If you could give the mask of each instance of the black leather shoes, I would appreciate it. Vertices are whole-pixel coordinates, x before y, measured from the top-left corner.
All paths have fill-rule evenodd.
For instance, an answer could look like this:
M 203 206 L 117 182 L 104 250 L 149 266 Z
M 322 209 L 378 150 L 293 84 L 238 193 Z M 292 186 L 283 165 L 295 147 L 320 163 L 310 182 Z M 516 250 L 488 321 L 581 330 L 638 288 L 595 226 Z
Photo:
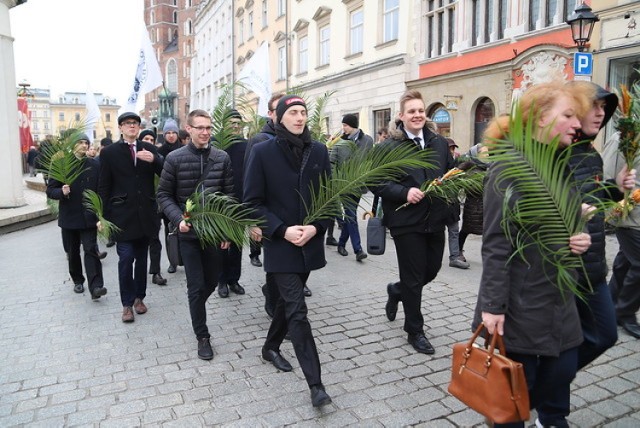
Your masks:
M 75 284 L 73 289 L 75 293 L 82 293 L 84 292 L 84 288 L 83 284 L 79 283 L 80 284 Z
M 391 291 L 392 286 L 393 288 L 394 283 L 389 283 L 387 286 L 388 300 L 385 306 L 386 315 L 389 321 L 394 321 L 396 318 L 398 307 L 399 300 Z
M 281 355 L 279 351 L 269 350 L 262 348 L 262 356 L 264 360 L 272 363 L 274 367 L 283 372 L 288 372 L 292 371 L 292 367 L 290 363 Z
M 229 295 L 229 289 L 227 284 L 225 283 L 219 283 L 218 286 L 218 293 L 221 298 L 227 298 Z
M 95 287 L 91 292 L 91 297 L 93 300 L 97 300 L 102 296 L 106 295 L 107 293 L 107 289 L 104 287 Z
M 176 266 L 172 265 L 170 265 L 167 270 L 168 273 L 172 273 L 170 274 L 176 273 Z
M 435 353 L 434 349 L 426 337 L 423 333 L 418 333 L 414 334 L 408 334 L 408 341 L 414 348 L 417 352 L 430 355 Z
M 116 243 L 112 240 L 109 240 L 107 244 L 106 243 L 106 247 L 108 247 L 109 248 L 114 246 L 115 244 Z
M 329 246 L 338 246 L 338 243 L 336 239 L 332 236 L 328 236 L 326 239 L 326 245 Z
M 256 267 L 262 267 L 263 265 L 261 261 L 260 260 L 259 256 L 252 256 L 254 257 L 250 257 L 250 264 Z
M 313 296 L 312 295 L 312 293 L 310 289 L 305 285 L 304 284 L 303 290 L 304 296 L 309 297 Z
M 234 293 L 239 295 L 243 295 L 245 294 L 245 290 L 238 282 L 234 282 L 234 283 L 229 284 L 229 289 Z
M 337 251 L 340 255 L 344 256 L 348 256 L 348 253 L 344 246 L 337 245 Z
M 361 261 L 367 258 L 368 257 L 367 252 L 366 254 L 363 250 L 359 250 L 361 251 L 356 252 L 356 261 Z
M 320 407 L 332 403 L 331 397 L 327 394 L 323 385 L 319 384 L 317 385 L 311 385 L 310 390 L 311 399 L 313 407 Z
M 198 358 L 205 360 L 209 360 L 213 359 L 214 354 L 210 342 L 210 338 L 202 338 L 198 340 Z
M 99 251 L 97 253 L 99 259 L 101 260 L 107 257 L 108 253 L 107 252 L 103 252 Z
M 152 275 L 152 281 L 154 284 L 161 285 L 165 285 L 167 284 L 167 280 L 165 278 L 164 279 L 160 273 L 156 273 Z
M 635 338 L 640 339 L 640 326 L 635 320 L 632 320 L 628 321 L 620 321 L 619 323 L 626 332 Z

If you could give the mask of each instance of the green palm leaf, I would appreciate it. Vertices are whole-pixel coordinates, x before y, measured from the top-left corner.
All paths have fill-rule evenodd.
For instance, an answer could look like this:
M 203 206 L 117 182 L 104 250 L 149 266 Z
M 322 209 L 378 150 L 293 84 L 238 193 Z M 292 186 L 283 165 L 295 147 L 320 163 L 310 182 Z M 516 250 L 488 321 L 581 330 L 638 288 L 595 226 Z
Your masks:
M 249 242 L 248 228 L 254 226 L 260 226 L 261 221 L 257 220 L 253 209 L 249 209 L 234 198 L 218 192 L 214 193 L 203 193 L 197 192 L 192 195 L 187 203 L 189 212 L 185 214 L 188 222 L 193 228 L 203 247 L 222 244 L 222 242 L 229 241 L 241 247 Z
M 43 168 L 41 169 L 42 173 L 54 179 L 63 184 L 71 185 L 84 171 L 82 159 L 78 159 L 74 153 L 74 147 L 80 136 L 84 131 L 85 126 L 81 123 L 71 127 L 69 131 L 65 132 L 50 144 L 43 144 L 41 147 L 41 153 L 39 161 Z
M 102 227 L 98 231 L 98 236 L 102 241 L 109 242 L 113 235 L 120 232 L 121 229 L 111 222 L 104 218 L 104 209 L 102 201 L 99 195 L 94 190 L 86 189 L 83 193 L 83 202 L 85 207 L 96 215 Z
M 335 218 L 341 214 L 341 203 L 348 203 L 349 197 L 357 197 L 361 195 L 363 188 L 378 185 L 382 182 L 392 180 L 406 173 L 406 168 L 422 168 L 431 169 L 435 167 L 433 163 L 433 152 L 429 150 L 417 150 L 414 146 L 402 145 L 394 148 L 378 146 L 366 152 L 357 152 L 336 168 L 331 177 L 322 176 L 317 189 L 311 188 L 312 199 L 310 204 L 307 208 L 307 215 L 303 223 L 307 225 L 319 220 Z
M 534 124 L 538 121 L 532 115 L 524 122 L 520 106 L 516 103 L 512 112 L 508 135 L 502 140 L 496 140 L 491 143 L 491 159 L 501 167 L 497 168 L 497 187 L 506 187 L 503 209 L 503 230 L 514 246 L 515 251 L 512 257 L 518 255 L 524 259 L 524 249 L 531 247 L 535 248 L 544 261 L 544 265 L 552 267 L 546 274 L 563 293 L 570 292 L 584 299 L 584 290 L 580 288 L 574 275 L 575 270 L 584 269 L 581 257 L 572 253 L 568 245 L 570 237 L 582 231 L 587 221 L 580 216 L 582 202 L 580 194 L 576 191 L 572 176 L 567 173 L 570 148 L 559 152 L 559 142 L 556 137 L 548 144 L 539 143 L 534 137 Z
M 212 133 L 211 135 L 214 140 L 213 145 L 220 150 L 225 150 L 237 141 L 237 136 L 234 129 L 231 125 L 230 120 L 231 111 L 233 107 L 236 87 L 242 88 L 244 86 L 237 82 L 234 84 L 225 84 L 220 87 L 221 92 L 211 113 L 212 123 Z M 245 127 L 243 122 L 240 127 Z

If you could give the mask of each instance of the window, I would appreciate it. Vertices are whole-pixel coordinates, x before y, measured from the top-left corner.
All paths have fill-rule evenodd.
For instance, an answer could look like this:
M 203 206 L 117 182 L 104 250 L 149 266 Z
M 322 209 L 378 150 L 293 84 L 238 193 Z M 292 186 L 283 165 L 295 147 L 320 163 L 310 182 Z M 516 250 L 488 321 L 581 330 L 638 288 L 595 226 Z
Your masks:
M 479 43 L 480 33 L 480 24 L 481 20 L 480 11 L 480 0 L 473 0 L 472 5 L 472 36 L 471 45 L 476 47 Z
M 248 39 L 251 39 L 253 36 L 253 12 L 250 12 L 248 15 Z
M 264 28 L 268 26 L 268 11 L 267 0 L 263 0 L 262 3 L 262 27 Z
M 281 80 L 286 80 L 287 69 L 286 56 L 286 46 L 283 45 L 278 48 L 278 80 L 283 81 Z
M 59 112 L 58 116 L 58 120 L 60 121 L 64 121 L 65 119 L 64 112 Z
M 278 2 L 278 10 L 277 8 L 278 13 L 278 17 L 285 15 L 286 11 L 286 0 L 277 0 Z
M 111 113 L 105 113 L 105 122 L 111 122 Z
M 503 39 L 505 30 L 507 26 L 508 8 L 508 0 L 499 0 L 498 13 L 498 30 L 497 39 Z
M 565 0 L 564 7 L 564 11 L 563 15 L 564 19 L 562 20 L 566 21 L 574 12 L 576 7 L 576 0 Z
M 176 93 L 178 88 L 177 75 L 177 65 L 175 59 L 170 59 L 167 64 L 166 72 L 167 80 L 167 89 L 171 92 Z
M 546 5 L 545 22 L 545 26 L 549 27 L 547 26 L 553 25 L 555 16 L 556 16 L 558 5 L 558 0 L 548 0 Z
M 444 5 L 442 1 L 435 2 L 434 0 L 430 0 L 427 5 L 424 22 L 426 40 L 425 47 L 425 58 L 435 57 L 439 55 L 452 52 L 455 36 L 455 3 Z
M 487 126 L 490 121 L 494 118 L 495 114 L 495 107 L 493 103 L 489 98 L 485 97 L 480 99 L 476 108 L 475 114 L 474 129 L 474 145 L 482 141 L 482 137 Z
M 319 29 L 319 59 L 318 64 L 321 66 L 329 64 L 330 58 L 330 29 L 329 25 L 325 25 Z
M 384 0 L 383 19 L 383 43 L 398 39 L 399 11 L 399 0 Z
M 491 40 L 491 35 L 494 31 L 494 22 L 493 18 L 494 14 L 494 0 L 487 0 L 485 4 L 486 8 L 485 15 L 487 18 L 485 22 L 484 37 L 485 44 Z
M 156 12 L 152 11 L 150 13 L 150 24 L 155 24 L 155 13 Z
M 178 23 L 178 15 L 177 11 L 174 11 L 173 14 L 173 23 Z
M 540 12 L 541 4 L 540 0 L 530 0 L 529 7 L 529 18 L 528 27 L 529 31 L 534 31 L 537 27 L 537 23 L 540 17 Z
M 305 36 L 298 38 L 298 73 L 306 73 L 308 70 L 308 38 L 305 34 Z
M 243 29 L 244 25 L 244 19 L 240 19 L 239 21 L 238 28 L 238 39 L 239 45 L 242 45 L 244 42 L 244 33 Z
M 77 122 L 79 122 L 81 120 L 81 116 L 79 112 L 78 114 L 77 111 L 74 116 L 74 120 Z
M 192 23 L 191 19 L 189 19 L 185 22 L 184 27 L 184 34 L 188 36 L 188 35 L 192 35 L 193 28 L 192 27 Z
M 49 123 L 47 122 L 44 123 L 44 128 L 45 130 L 49 130 Z
M 373 110 L 374 118 L 374 135 L 377 135 L 378 130 L 384 127 L 388 127 L 391 119 L 391 108 L 386 108 L 388 109 Z
M 363 9 L 359 9 L 352 12 L 350 18 L 350 49 L 349 53 L 352 55 L 363 51 L 363 18 L 364 16 Z

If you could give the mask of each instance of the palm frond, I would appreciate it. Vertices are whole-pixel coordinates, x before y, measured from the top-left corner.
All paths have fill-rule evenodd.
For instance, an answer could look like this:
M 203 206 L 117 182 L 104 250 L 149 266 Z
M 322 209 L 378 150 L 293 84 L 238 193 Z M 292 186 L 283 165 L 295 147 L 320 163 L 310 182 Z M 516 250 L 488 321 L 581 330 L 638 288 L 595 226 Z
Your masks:
M 568 245 L 569 238 L 583 230 L 586 220 L 580 215 L 582 200 L 580 194 L 576 192 L 571 174 L 567 174 L 570 148 L 559 152 L 559 142 L 557 138 L 551 140 L 549 145 L 536 141 L 534 124 L 538 121 L 531 115 L 525 122 L 518 103 L 516 103 L 512 112 L 508 134 L 504 139 L 491 141 L 491 156 L 493 161 L 499 164 L 496 182 L 499 187 L 506 187 L 503 209 L 503 230 L 512 243 L 517 254 L 524 258 L 524 250 L 529 247 L 534 247 L 546 266 L 552 267 L 546 274 L 563 293 L 570 292 L 584 299 L 584 290 L 580 288 L 573 274 L 575 270 L 584 269 L 581 257 L 572 253 Z
M 59 201 L 54 199 L 47 198 L 46 203 L 48 208 L 51 215 L 57 218 L 59 214 Z
M 216 103 L 211 112 L 212 124 L 212 131 L 213 145 L 221 150 L 225 150 L 237 141 L 237 136 L 234 129 L 231 124 L 230 120 L 230 116 L 234 103 L 235 91 L 237 87 L 242 87 L 241 83 L 237 83 L 225 84 L 219 87 L 220 94 L 217 99 Z M 244 123 L 240 125 L 244 128 Z
M 259 226 L 262 222 L 257 220 L 253 210 L 240 203 L 234 198 L 218 192 L 214 193 L 202 193 L 196 192 L 189 199 L 185 219 L 193 228 L 203 246 L 217 245 L 226 241 L 232 242 L 240 248 L 249 242 L 248 227 Z
M 83 161 L 75 156 L 74 149 L 76 143 L 86 127 L 83 123 L 72 124 L 69 130 L 64 132 L 55 140 L 50 143 L 41 145 L 41 154 L 39 158 L 39 162 L 42 166 L 41 172 L 63 184 L 71 185 L 83 172 Z
M 98 236 L 102 241 L 107 242 L 116 234 L 122 230 L 111 222 L 104 218 L 104 210 L 102 201 L 99 195 L 95 191 L 88 189 L 83 191 L 84 206 L 90 211 L 95 214 L 101 224 L 101 229 L 98 230 Z
M 307 225 L 319 220 L 335 218 L 341 214 L 341 203 L 349 203 L 349 198 L 361 196 L 363 188 L 378 185 L 382 182 L 392 180 L 406 173 L 407 168 L 423 168 L 430 169 L 435 167 L 433 161 L 433 152 L 429 150 L 418 150 L 414 147 L 406 145 L 393 148 L 377 146 L 366 152 L 357 152 L 336 168 L 331 177 L 322 176 L 317 189 L 311 188 L 312 200 L 307 208 L 307 215 L 303 223 Z

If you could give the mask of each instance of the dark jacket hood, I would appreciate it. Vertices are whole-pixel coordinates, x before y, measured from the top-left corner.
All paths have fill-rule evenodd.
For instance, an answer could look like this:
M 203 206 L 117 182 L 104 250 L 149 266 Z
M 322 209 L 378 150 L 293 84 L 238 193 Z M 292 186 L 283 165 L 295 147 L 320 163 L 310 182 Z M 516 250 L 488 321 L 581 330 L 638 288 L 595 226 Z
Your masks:
M 605 117 L 601 126 L 601 130 L 608 122 L 612 117 L 618 105 L 618 99 L 617 95 L 604 89 L 601 86 L 594 84 L 597 87 L 595 99 L 598 100 L 605 100 L 606 103 L 605 108 Z

